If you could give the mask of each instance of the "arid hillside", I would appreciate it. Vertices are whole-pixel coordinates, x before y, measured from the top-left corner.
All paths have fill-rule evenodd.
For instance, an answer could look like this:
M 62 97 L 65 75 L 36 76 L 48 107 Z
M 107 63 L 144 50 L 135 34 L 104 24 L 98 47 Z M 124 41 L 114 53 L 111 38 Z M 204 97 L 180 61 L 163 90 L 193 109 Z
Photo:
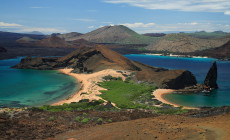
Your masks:
M 190 36 L 187 35 L 183 33 L 179 33 L 181 34 L 169 34 L 163 37 L 155 44 L 149 45 L 148 48 L 150 50 L 157 51 L 172 52 L 185 53 L 192 52 L 214 48 L 219 47 L 226 43 L 230 40 L 230 38 L 229 36 L 221 38 L 209 39 L 203 39 Z

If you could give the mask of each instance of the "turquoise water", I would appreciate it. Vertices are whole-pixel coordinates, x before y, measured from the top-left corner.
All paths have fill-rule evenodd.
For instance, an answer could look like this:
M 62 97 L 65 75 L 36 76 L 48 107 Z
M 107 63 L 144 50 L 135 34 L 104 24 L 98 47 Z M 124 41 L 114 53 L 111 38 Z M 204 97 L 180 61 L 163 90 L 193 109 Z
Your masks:
M 125 55 L 128 59 L 134 60 L 153 66 L 157 67 L 161 67 L 169 69 L 185 69 L 191 71 L 196 77 L 198 82 L 201 83 L 203 82 L 208 71 L 214 61 L 217 61 L 218 73 L 218 78 L 217 82 L 220 88 L 210 93 L 206 93 L 186 94 L 177 94 L 179 93 L 165 95 L 165 97 L 168 101 L 185 106 L 196 107 L 200 107 L 207 106 L 211 107 L 218 106 L 230 105 L 230 61 L 219 61 L 215 59 L 209 58 L 194 58 L 174 57 L 164 56 L 146 55 L 133 54 L 129 55 Z
M 13 107 L 38 106 L 46 104 L 50 104 L 55 102 L 66 98 L 72 94 L 77 91 L 76 81 L 73 77 L 59 73 L 58 71 L 44 70 L 29 70 L 15 69 L 9 68 L 12 66 L 20 62 L 20 58 L 17 59 L 3 60 L 0 61 L 0 108 L 7 107 Z

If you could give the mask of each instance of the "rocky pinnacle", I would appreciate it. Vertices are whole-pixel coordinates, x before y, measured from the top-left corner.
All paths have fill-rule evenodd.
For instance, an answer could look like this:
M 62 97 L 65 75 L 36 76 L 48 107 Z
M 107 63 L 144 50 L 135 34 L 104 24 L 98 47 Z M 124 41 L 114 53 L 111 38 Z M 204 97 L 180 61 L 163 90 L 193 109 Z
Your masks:
M 217 89 L 218 87 L 217 82 L 216 84 L 217 78 L 217 66 L 215 61 L 212 66 L 208 72 L 207 76 L 206 77 L 204 82 L 204 86 L 207 88 Z

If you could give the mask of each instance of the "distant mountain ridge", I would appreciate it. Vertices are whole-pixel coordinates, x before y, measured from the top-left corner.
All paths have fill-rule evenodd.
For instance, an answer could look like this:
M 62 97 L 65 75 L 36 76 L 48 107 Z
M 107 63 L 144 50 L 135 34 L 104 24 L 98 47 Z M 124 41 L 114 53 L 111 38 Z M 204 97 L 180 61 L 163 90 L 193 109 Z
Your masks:
M 156 44 L 152 44 L 148 46 L 148 49 L 151 50 L 155 51 L 172 52 L 185 53 L 198 51 L 207 49 L 212 48 L 219 47 L 221 46 L 230 40 L 230 36 L 222 37 L 223 38 L 207 39 L 203 39 L 190 36 L 184 33 L 180 33 L 176 34 L 168 34 L 160 39 Z
M 42 33 L 43 32 L 35 31 L 31 31 L 33 32 L 24 33 L 26 34 L 39 35 L 46 35 Z
M 205 56 L 221 59 L 230 59 L 230 41 L 228 41 L 228 42 L 221 46 L 217 48 L 213 48 L 201 51 L 199 51 L 189 54 L 192 55 L 201 56 Z

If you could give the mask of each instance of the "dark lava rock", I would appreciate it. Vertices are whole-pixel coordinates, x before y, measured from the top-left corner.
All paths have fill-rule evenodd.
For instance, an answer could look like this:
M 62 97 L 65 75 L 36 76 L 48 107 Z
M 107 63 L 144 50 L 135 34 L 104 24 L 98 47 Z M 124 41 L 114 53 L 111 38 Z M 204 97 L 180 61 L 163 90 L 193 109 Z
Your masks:
M 8 52 L 7 51 L 5 48 L 1 47 L 0 48 L 0 53 Z
M 110 109 L 108 108 L 113 108 L 114 106 L 110 103 L 112 102 L 108 102 L 105 106 L 104 104 L 104 107 Z
M 171 89 L 183 89 L 186 87 L 196 85 L 197 83 L 196 79 L 192 73 L 186 70 L 167 70 L 156 72 L 155 70 L 147 69 L 145 70 L 144 70 L 137 72 L 136 77 L 137 80 L 140 81 L 145 81 L 154 85 L 160 88 Z
M 218 86 L 216 82 L 217 80 L 217 67 L 216 62 L 214 62 L 208 73 L 206 77 L 203 85 L 207 88 L 216 89 L 218 88 Z
M 89 99 L 83 99 L 79 101 L 79 103 L 88 102 L 89 102 Z

